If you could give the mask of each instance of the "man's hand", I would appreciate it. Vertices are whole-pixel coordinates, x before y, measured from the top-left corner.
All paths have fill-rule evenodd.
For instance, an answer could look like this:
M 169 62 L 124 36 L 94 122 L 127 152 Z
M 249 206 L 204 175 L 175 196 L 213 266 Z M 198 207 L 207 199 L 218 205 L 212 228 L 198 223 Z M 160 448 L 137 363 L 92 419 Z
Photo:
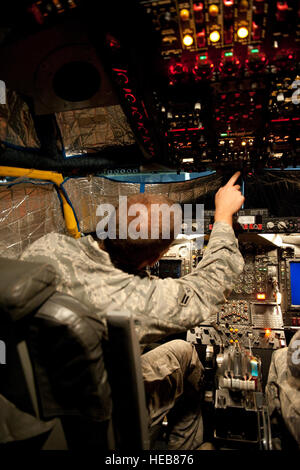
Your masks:
M 220 221 L 225 222 L 232 225 L 232 218 L 233 214 L 237 212 L 241 207 L 245 199 L 240 190 L 240 186 L 235 184 L 240 175 L 240 172 L 236 172 L 230 179 L 225 186 L 221 187 L 216 194 L 215 199 L 215 222 Z

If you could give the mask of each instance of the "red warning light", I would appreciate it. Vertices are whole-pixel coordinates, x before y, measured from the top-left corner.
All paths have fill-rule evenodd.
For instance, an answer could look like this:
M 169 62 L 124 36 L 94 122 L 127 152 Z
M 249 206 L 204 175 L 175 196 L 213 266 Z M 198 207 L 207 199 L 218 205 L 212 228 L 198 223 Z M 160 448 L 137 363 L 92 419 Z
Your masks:
M 278 1 L 276 6 L 279 11 L 286 11 L 290 8 L 289 7 L 286 1 Z
M 106 40 L 110 48 L 115 49 L 116 49 L 120 48 L 120 44 L 118 40 L 111 35 L 109 34 L 106 35 Z
M 169 68 L 169 71 L 172 75 L 179 74 L 183 72 L 183 65 L 180 63 L 176 63 L 175 65 L 171 65 Z
M 271 335 L 271 329 L 267 328 L 266 330 L 265 328 L 265 336 L 268 337 Z
M 204 6 L 203 3 L 204 2 L 197 2 L 199 3 L 195 3 L 193 7 L 194 11 L 202 11 Z

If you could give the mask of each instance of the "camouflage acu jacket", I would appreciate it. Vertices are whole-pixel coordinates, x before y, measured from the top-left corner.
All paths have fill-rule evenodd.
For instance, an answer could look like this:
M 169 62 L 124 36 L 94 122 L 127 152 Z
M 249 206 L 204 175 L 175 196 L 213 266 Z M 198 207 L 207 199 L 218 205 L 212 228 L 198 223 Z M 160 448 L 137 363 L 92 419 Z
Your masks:
M 108 310 L 126 310 L 132 312 L 139 340 L 142 344 L 155 341 L 167 335 L 185 331 L 197 325 L 215 313 L 228 296 L 243 269 L 244 263 L 232 227 L 225 223 L 217 222 L 214 226 L 203 258 L 193 272 L 178 279 L 164 279 L 141 277 L 123 272 L 113 265 L 107 252 L 103 251 L 91 236 L 75 239 L 61 234 L 51 233 L 34 242 L 20 257 L 35 262 L 46 261 L 55 267 L 57 274 L 57 290 L 75 297 L 87 305 L 105 322 L 105 315 Z
M 276 410 L 281 414 L 287 428 L 297 443 L 300 450 L 300 330 L 292 338 L 288 347 L 274 351 L 272 357 L 268 377 L 268 381 L 266 387 L 266 393 L 269 411 L 271 418 Z

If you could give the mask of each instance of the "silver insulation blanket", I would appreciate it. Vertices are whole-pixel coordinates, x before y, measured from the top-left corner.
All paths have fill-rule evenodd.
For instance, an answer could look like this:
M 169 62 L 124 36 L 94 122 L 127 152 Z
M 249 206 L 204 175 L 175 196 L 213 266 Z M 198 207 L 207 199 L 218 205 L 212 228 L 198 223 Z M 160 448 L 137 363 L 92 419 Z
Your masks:
M 141 192 L 141 185 L 138 183 L 123 183 L 111 180 L 101 177 L 91 177 L 87 178 L 75 178 L 66 180 L 64 185 L 79 220 L 80 228 L 81 232 L 85 233 L 94 232 L 97 224 L 100 219 L 96 215 L 96 211 L 99 204 L 108 203 L 112 204 L 116 206 L 120 195 L 127 196 Z M 214 175 L 179 183 L 145 184 L 144 189 L 145 193 L 163 194 L 178 203 L 194 203 L 200 198 L 209 192 L 216 191 L 221 185 L 221 177 Z
M 26 103 L 13 91 L 7 91 L 6 100 L 6 105 L 0 105 L 0 140 L 6 143 L 28 148 L 40 148 L 40 143 L 36 133 L 32 117 Z
M 64 145 L 66 156 L 78 155 L 97 150 L 107 146 L 125 146 L 135 143 L 134 136 L 124 113 L 119 105 L 103 107 L 91 108 L 77 110 L 72 110 L 64 112 L 56 113 L 56 117 L 61 133 Z
M 13 258 L 17 258 L 31 243 L 49 232 L 55 232 L 66 233 L 65 224 L 59 199 L 55 190 L 52 184 L 46 184 L 40 185 L 28 183 L 22 183 L 12 186 L 0 184 L 0 255 L 4 257 Z
M 115 206 L 117 205 L 119 196 L 130 195 L 135 194 L 140 192 L 140 185 L 138 184 L 114 182 L 102 177 L 91 177 L 87 178 L 79 178 L 69 179 L 63 184 L 66 191 L 78 218 L 81 232 L 85 233 L 94 232 L 98 221 L 96 215 L 96 210 L 99 204 L 104 203 L 109 203 Z

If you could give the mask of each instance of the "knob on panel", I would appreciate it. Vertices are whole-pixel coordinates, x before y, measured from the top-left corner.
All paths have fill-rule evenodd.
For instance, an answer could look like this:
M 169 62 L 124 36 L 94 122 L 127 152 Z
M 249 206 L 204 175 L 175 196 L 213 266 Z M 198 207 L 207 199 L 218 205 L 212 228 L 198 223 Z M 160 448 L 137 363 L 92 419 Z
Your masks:
M 277 223 L 277 227 L 280 229 L 287 229 L 287 223 L 284 221 L 280 221 Z

